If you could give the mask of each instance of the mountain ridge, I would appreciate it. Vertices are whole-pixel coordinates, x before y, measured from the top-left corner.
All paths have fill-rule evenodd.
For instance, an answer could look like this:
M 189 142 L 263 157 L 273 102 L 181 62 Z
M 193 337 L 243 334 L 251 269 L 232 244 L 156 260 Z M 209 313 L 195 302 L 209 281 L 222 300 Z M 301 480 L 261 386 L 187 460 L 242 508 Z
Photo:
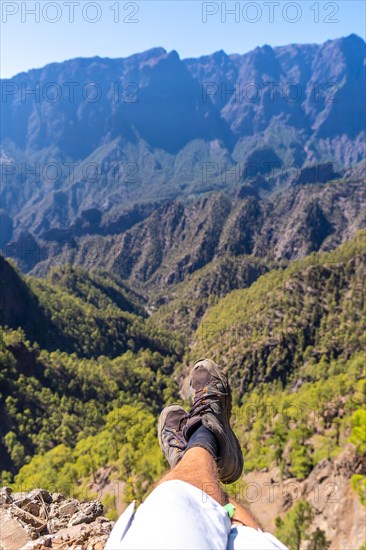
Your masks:
M 148 216 L 121 234 L 107 236 L 97 235 L 87 235 L 75 241 L 60 242 L 54 249 L 51 257 L 34 265 L 32 273 L 42 277 L 53 264 L 75 263 L 91 269 L 105 264 L 112 272 L 149 292 L 156 287 L 164 288 L 166 293 L 175 285 L 216 258 L 227 255 L 237 257 L 244 255 L 278 261 L 297 259 L 317 250 L 330 250 L 351 237 L 355 231 L 365 226 L 361 205 L 366 203 L 364 184 L 362 178 L 357 181 L 351 180 L 337 180 L 324 184 L 313 184 L 297 186 L 280 193 L 268 200 L 261 199 L 254 193 L 239 199 L 223 193 L 210 194 L 187 205 L 180 202 L 171 202 L 155 210 Z
M 335 173 L 342 173 L 365 160 L 362 92 L 365 86 L 364 73 L 365 43 L 360 37 L 353 35 L 318 45 L 296 45 L 258 48 L 243 55 L 218 53 L 195 59 L 181 60 L 176 52 L 154 49 L 122 59 L 83 58 L 50 65 L 3 81 L 6 85 L 3 107 L 1 152 L 2 176 L 1 203 L 11 220 L 12 230 L 3 238 L 16 240 L 22 231 L 29 231 L 35 239 L 40 239 L 51 230 L 69 231 L 79 238 L 75 226 L 89 210 L 98 209 L 104 219 L 115 220 L 125 215 L 133 219 L 136 209 L 142 211 L 171 200 L 188 201 L 204 193 L 220 190 L 226 192 L 261 175 L 268 180 L 262 192 L 271 193 L 291 181 L 291 165 L 299 170 L 308 165 L 333 163 Z M 39 85 L 39 101 L 31 95 L 22 96 L 22 89 L 29 89 Z

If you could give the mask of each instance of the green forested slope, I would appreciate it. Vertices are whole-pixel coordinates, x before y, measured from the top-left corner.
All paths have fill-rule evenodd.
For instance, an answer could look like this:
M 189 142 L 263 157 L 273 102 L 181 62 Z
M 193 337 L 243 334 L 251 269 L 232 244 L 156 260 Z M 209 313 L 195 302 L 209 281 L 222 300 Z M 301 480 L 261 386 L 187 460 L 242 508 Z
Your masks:
M 232 384 L 240 397 L 260 384 L 278 380 L 283 386 L 299 377 L 299 368 L 304 381 L 315 363 L 340 357 L 347 359 L 365 346 L 364 284 L 366 252 L 364 230 L 351 241 L 338 248 L 334 253 L 313 254 L 283 270 L 272 271 L 259 279 L 248 289 L 236 290 L 220 300 L 218 304 L 208 310 L 196 332 L 189 357 L 209 355 L 222 364 L 226 365 Z
M 69 354 L 59 351 L 51 352 L 40 350 L 37 344 L 32 345 L 24 339 L 24 333 L 17 331 L 2 331 L 0 345 L 0 360 L 1 364 L 0 381 L 0 404 L 2 421 L 1 428 L 2 441 L 1 466 L 14 472 L 35 453 L 48 451 L 60 442 L 72 448 L 80 438 L 97 433 L 104 424 L 104 415 L 115 408 L 127 404 L 139 404 L 156 415 L 162 407 L 165 399 L 171 394 L 174 383 L 170 375 L 173 371 L 175 359 L 149 350 L 142 350 L 136 353 L 129 351 L 112 360 L 102 356 L 96 359 L 80 359 L 74 354 Z
M 219 299 L 235 289 L 248 287 L 261 275 L 272 269 L 279 268 L 285 262 L 275 262 L 254 257 L 253 255 L 240 255 L 236 257 L 228 254 L 215 259 L 201 269 L 187 277 L 184 282 L 177 284 L 171 292 L 171 300 L 158 307 L 150 317 L 147 324 L 166 330 L 174 330 L 187 345 L 198 326 L 203 316 L 209 307 L 217 303 Z
M 146 325 L 145 319 L 147 315 L 144 309 L 144 299 L 129 289 L 115 276 L 100 272 L 88 273 L 76 267 L 65 266 L 56 268 L 45 279 L 23 276 L 0 256 L 0 313 L 1 325 L 14 329 L 21 327 L 30 341 L 39 343 L 41 347 L 53 351 L 58 349 L 70 353 L 75 353 L 80 357 L 97 357 L 101 355 L 115 357 L 129 349 L 135 350 L 146 348 L 167 354 L 172 348 L 172 342 L 170 337 L 150 325 Z M 174 353 L 177 348 L 173 345 Z
M 366 453 L 360 437 L 363 428 L 365 395 L 364 302 L 365 230 L 332 253 L 314 254 L 285 268 L 278 265 L 257 279 L 263 264 L 244 259 L 242 268 L 234 270 L 230 258 L 222 260 L 216 273 L 205 269 L 177 289 L 175 300 L 145 320 L 140 298 L 122 290 L 123 298 L 130 301 L 133 312 L 125 312 L 109 289 L 120 290 L 122 283 L 93 278 L 79 270 L 64 269 L 45 280 L 26 279 L 22 284 L 36 297 L 41 312 L 76 341 L 82 340 L 86 347 L 71 354 L 63 350 L 41 349 L 37 343 L 30 343 L 21 330 L 3 329 L 1 343 L 0 405 L 2 418 L 2 457 L 3 481 L 11 481 L 11 471 L 17 485 L 51 487 L 81 495 L 100 467 L 111 466 L 114 478 L 128 483 L 129 491 L 121 498 L 142 497 L 165 468 L 156 437 L 156 418 L 164 404 L 179 401 L 175 375 L 182 376 L 185 368 L 200 356 L 210 356 L 226 368 L 232 384 L 234 396 L 233 422 L 244 452 L 246 471 L 267 469 L 277 465 L 283 478 L 304 479 L 321 460 L 336 457 L 347 442 L 353 442 L 361 458 Z M 129 320 L 127 349 L 114 347 L 112 353 L 97 356 L 95 345 L 108 347 L 108 332 L 115 316 L 118 322 Z M 227 293 L 240 271 L 244 287 L 246 277 L 254 268 L 256 281 L 249 287 Z M 203 303 L 206 311 L 182 360 L 182 346 L 192 334 L 192 320 L 201 318 L 198 312 Z M 88 307 L 91 318 L 98 319 L 96 312 L 105 321 L 88 341 Z M 361 496 L 365 479 L 361 470 L 354 479 L 354 488 Z M 108 502 L 108 514 L 115 515 L 113 500 Z M 173 319 L 173 329 L 167 334 L 157 326 L 168 328 Z M 182 326 L 182 311 L 189 318 L 186 327 Z M 185 300 L 195 315 L 184 312 Z M 72 316 L 79 311 L 84 312 L 76 319 Z
M 0 294 L 1 330 L 0 337 L 0 411 L 1 415 L 0 468 L 13 474 L 36 453 L 44 453 L 60 443 L 73 448 L 80 438 L 97 433 L 104 424 L 104 417 L 110 410 L 123 405 L 140 403 L 151 414 L 157 415 L 167 397 L 174 391 L 174 381 L 171 376 L 181 349 L 172 335 L 147 325 L 143 299 L 128 289 L 118 278 L 96 273 L 90 274 L 68 266 L 52 271 L 46 280 L 24 277 L 0 256 L 1 289 Z

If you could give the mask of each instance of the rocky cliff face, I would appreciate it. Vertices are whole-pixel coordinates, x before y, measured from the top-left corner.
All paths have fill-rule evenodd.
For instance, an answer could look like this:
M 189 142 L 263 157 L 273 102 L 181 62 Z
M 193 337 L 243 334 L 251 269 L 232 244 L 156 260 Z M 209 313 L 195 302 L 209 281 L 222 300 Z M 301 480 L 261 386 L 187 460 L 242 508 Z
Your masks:
M 352 474 L 366 472 L 366 463 L 358 458 L 351 447 L 347 447 L 336 459 L 326 459 L 317 464 L 308 477 L 302 481 L 291 479 L 281 480 L 278 467 L 267 471 L 249 473 L 245 478 L 248 484 L 247 499 L 253 513 L 259 518 L 266 530 L 273 532 L 275 528 L 275 518 L 287 512 L 293 504 L 301 500 L 308 501 L 314 513 L 314 518 L 309 532 L 313 532 L 318 528 L 325 532 L 326 538 L 330 543 L 330 550 L 336 550 L 349 548 L 356 549 L 361 548 L 365 541 L 366 510 L 362 505 L 358 496 L 353 490 L 351 484 Z M 305 541 L 301 547 L 305 550 L 307 546 Z
M 0 490 L 0 520 L 1 524 L 0 543 L 1 550 L 43 550 L 47 548 L 56 548 L 80 550 L 102 550 L 114 523 L 103 517 L 103 507 L 99 501 L 81 502 L 75 499 L 66 498 L 59 493 L 53 493 L 40 489 L 35 489 L 29 492 L 13 493 L 11 489 L 4 487 Z

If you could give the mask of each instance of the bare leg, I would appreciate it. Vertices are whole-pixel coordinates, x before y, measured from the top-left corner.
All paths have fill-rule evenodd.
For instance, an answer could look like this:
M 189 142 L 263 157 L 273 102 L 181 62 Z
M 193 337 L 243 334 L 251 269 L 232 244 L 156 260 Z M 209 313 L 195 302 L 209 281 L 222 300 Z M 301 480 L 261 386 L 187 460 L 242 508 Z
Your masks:
M 243 524 L 258 529 L 260 526 L 253 516 L 241 505 L 226 495 L 222 489 L 218 477 L 216 464 L 211 454 L 201 447 L 192 447 L 186 451 L 181 461 L 169 472 L 160 480 L 158 484 L 172 480 L 179 480 L 184 481 L 196 487 L 206 493 L 223 506 L 230 502 L 236 507 L 236 511 L 232 520 L 234 525 L 236 519 L 238 524 Z
M 214 459 L 208 451 L 200 447 L 193 447 L 186 451 L 181 461 L 169 472 L 160 480 L 159 484 L 171 480 L 179 480 L 184 481 L 200 489 L 222 505 L 228 504 L 228 497 L 222 490 L 218 480 L 217 469 Z

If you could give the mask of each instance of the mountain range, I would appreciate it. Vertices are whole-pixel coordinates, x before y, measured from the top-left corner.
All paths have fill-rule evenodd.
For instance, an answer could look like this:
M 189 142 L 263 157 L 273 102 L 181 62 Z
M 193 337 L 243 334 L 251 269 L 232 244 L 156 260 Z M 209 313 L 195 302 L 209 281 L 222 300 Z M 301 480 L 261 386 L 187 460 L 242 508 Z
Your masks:
M 21 256 L 19 249 L 31 250 L 46 244 L 77 240 L 84 235 L 119 235 L 149 216 L 164 204 L 179 200 L 189 204 L 213 191 L 222 191 L 235 197 L 242 192 L 268 196 L 290 186 L 333 179 L 351 173 L 363 174 L 365 126 L 365 42 L 355 34 L 318 45 L 263 46 L 243 55 L 220 52 L 199 58 L 182 60 L 176 52 L 157 48 L 124 59 L 80 58 L 35 69 L 2 82 L 1 161 L 2 177 L 1 196 L 1 245 L 13 242 L 13 253 L 7 248 L 7 255 Z

